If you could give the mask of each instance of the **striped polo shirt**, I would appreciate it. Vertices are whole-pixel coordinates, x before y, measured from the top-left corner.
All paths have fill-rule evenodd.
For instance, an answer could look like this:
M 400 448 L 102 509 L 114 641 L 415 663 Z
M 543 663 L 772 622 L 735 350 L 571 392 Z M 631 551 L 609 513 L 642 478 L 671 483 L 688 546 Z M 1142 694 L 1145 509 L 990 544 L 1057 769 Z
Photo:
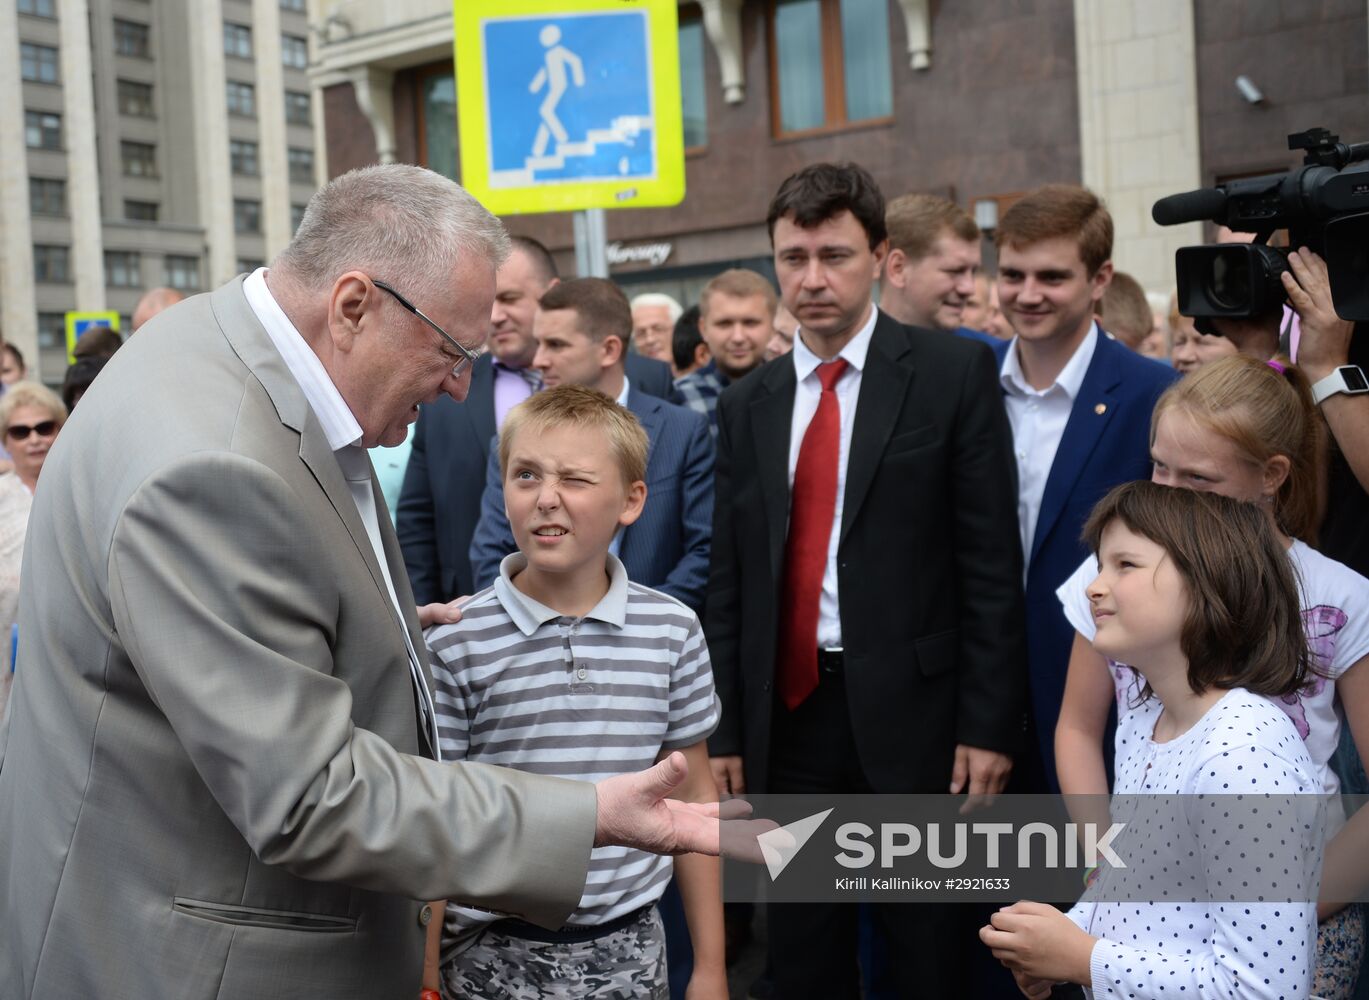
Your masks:
M 697 615 L 674 598 L 630 581 L 618 557 L 607 555 L 611 583 L 603 599 L 583 618 L 565 616 L 520 592 L 511 581 L 527 564 L 526 556 L 516 552 L 503 559 L 495 584 L 464 603 L 460 623 L 433 627 L 425 634 L 434 676 L 434 700 L 443 759 L 473 761 L 591 782 L 652 767 L 662 750 L 682 749 L 706 739 L 718 724 L 720 713 L 707 649 Z M 620 846 L 593 849 L 585 892 L 567 924 L 589 926 L 603 923 L 658 900 L 671 875 L 672 859 Z M 448 930 L 454 933 L 495 918 L 487 912 L 448 907 Z

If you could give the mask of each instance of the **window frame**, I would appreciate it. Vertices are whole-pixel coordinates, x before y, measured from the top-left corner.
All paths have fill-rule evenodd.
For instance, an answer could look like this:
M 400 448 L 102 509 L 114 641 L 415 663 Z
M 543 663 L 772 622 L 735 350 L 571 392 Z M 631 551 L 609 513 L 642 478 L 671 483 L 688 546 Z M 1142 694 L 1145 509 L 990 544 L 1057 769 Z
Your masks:
M 25 116 L 25 145 L 26 149 L 53 151 L 63 151 L 63 134 L 62 115 L 57 112 L 35 110 L 25 108 L 24 112 Z M 36 116 L 41 120 L 37 126 L 40 136 L 46 137 L 50 132 L 41 121 L 42 118 L 49 117 L 56 120 L 56 126 L 52 131 L 55 135 L 55 139 L 52 145 L 45 144 L 33 145 L 29 143 L 30 116 Z
M 113 26 L 115 55 L 126 58 L 143 59 L 151 59 L 151 24 L 118 17 L 113 17 Z M 126 48 L 124 43 L 130 38 L 138 40 L 138 44 Z
M 71 284 L 71 247 L 65 244 L 33 244 L 34 280 L 35 284 Z M 45 276 L 39 273 L 40 259 L 44 261 L 44 270 L 50 270 L 52 262 L 59 260 L 62 262 L 60 277 Z
M 18 0 L 16 7 L 18 14 L 26 16 L 55 20 L 57 16 L 56 9 L 56 0 Z M 47 12 L 36 10 L 25 10 L 24 6 L 26 2 L 33 6 L 46 6 Z
M 30 175 L 29 180 L 30 199 L 29 204 L 31 215 L 62 218 L 69 216 L 67 193 L 67 182 L 65 178 L 44 177 Z M 37 207 L 35 203 L 35 195 L 37 191 L 47 191 L 49 196 L 53 192 L 60 192 L 60 204 L 55 210 L 47 203 L 52 199 L 46 195 L 42 200 L 43 204 Z
M 281 37 L 282 66 L 287 69 L 307 70 L 309 62 L 308 41 L 306 37 L 283 32 Z M 291 56 L 295 54 L 301 56 L 301 61 L 297 62 L 291 61 Z
M 160 220 L 160 203 L 141 199 L 124 199 L 124 221 L 148 224 L 157 224 Z M 129 211 L 129 205 L 149 206 L 151 210 L 149 215 L 141 216 L 131 215 Z
M 258 142 L 252 140 L 238 139 L 230 139 L 230 171 L 234 176 L 253 177 L 260 177 L 260 147 Z M 250 170 L 238 169 L 250 165 Z
M 225 91 L 227 106 L 227 112 L 229 116 L 253 120 L 257 119 L 257 110 L 255 98 L 255 85 L 248 82 L 229 79 L 225 81 Z M 234 93 L 249 95 L 250 111 L 234 110 L 234 101 L 227 95 Z
M 153 84 L 124 78 L 116 78 L 116 101 L 119 113 L 126 116 L 141 118 L 156 118 L 156 111 Z M 125 99 L 129 96 L 124 88 L 138 88 L 145 91 L 145 110 L 131 110 Z M 137 102 L 128 102 L 134 104 Z
M 155 143 L 148 143 L 125 139 L 120 139 L 120 165 L 123 176 L 156 179 L 160 177 L 157 161 L 157 147 Z M 136 158 L 137 162 L 145 162 L 149 165 L 148 169 L 136 171 L 129 170 L 129 163 L 135 161 L 130 159 L 130 151 L 138 151 L 140 155 Z M 151 154 L 144 158 L 141 154 L 141 150 L 150 150 Z
M 233 198 L 233 207 L 234 231 L 236 235 L 260 235 L 262 231 L 262 203 L 259 199 Z M 241 224 L 245 217 L 244 212 L 251 216 L 247 221 L 252 222 L 252 228 L 243 228 Z
M 285 92 L 285 102 L 286 124 L 299 127 L 312 128 L 312 95 L 306 91 L 285 90 Z M 303 119 L 292 118 L 291 113 L 292 105 L 303 109 Z M 304 100 L 291 100 L 298 97 Z
M 166 254 L 163 259 L 163 284 L 181 291 L 199 291 L 201 287 L 200 260 L 198 256 L 178 254 Z M 186 268 L 187 262 L 193 263 L 193 274 L 194 284 L 178 283 L 176 279 L 181 272 L 172 268 Z
M 59 47 L 21 40 L 20 46 L 21 82 L 49 85 L 59 85 L 61 81 L 61 64 Z M 38 76 L 29 76 L 25 74 L 25 64 L 30 62 L 30 55 Z M 44 79 L 44 73 L 50 65 L 52 73 L 52 79 Z
M 103 256 L 106 286 L 112 288 L 128 288 L 137 289 L 143 287 L 141 254 L 137 251 L 105 250 Z M 111 267 L 111 262 L 121 260 L 122 267 Z M 122 274 L 125 280 L 119 281 L 114 280 L 116 274 Z
M 226 20 L 223 24 L 224 57 L 251 61 L 254 54 L 253 34 L 251 25 Z M 234 41 L 234 47 L 230 50 L 229 45 L 230 36 Z M 245 39 L 247 51 L 243 52 L 241 44 Z
M 852 121 L 846 120 L 845 43 L 841 25 L 841 0 L 820 0 L 820 40 L 822 47 L 822 66 L 825 121 L 823 125 L 792 131 L 783 130 L 782 107 L 779 80 L 779 54 L 777 42 L 776 23 L 779 0 L 766 0 L 766 27 L 770 91 L 771 137 L 777 141 L 793 141 L 863 129 L 892 126 L 896 119 L 896 114 Z M 894 95 L 893 50 L 891 45 L 890 99 L 892 108 Z
M 290 183 L 307 186 L 317 186 L 317 180 L 314 150 L 306 147 L 287 146 L 287 176 Z M 308 162 L 308 177 L 304 176 L 302 170 L 297 177 L 296 169 L 306 158 Z
M 683 8 L 678 12 L 677 31 L 687 24 L 693 25 L 697 24 L 704 32 L 702 69 L 704 84 L 704 124 L 705 140 L 702 144 L 693 146 L 685 145 L 684 152 L 686 157 L 701 155 L 707 152 L 710 147 L 709 139 L 710 133 L 708 70 L 707 64 L 709 43 L 706 29 L 703 28 L 703 20 L 702 7 L 697 3 L 692 3 L 689 8 Z

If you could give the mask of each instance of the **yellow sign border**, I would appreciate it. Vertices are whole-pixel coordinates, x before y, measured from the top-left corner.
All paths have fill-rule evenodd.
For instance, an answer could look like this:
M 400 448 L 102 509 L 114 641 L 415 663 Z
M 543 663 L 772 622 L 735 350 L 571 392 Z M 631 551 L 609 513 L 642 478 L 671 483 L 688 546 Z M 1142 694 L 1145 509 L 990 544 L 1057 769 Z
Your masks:
M 676 0 L 454 0 L 454 53 L 462 183 L 492 214 L 504 215 L 603 208 L 657 207 L 680 204 L 685 195 L 685 179 Z M 487 93 L 481 26 L 484 21 L 542 15 L 620 12 L 626 9 L 646 10 L 651 56 L 653 140 L 656 146 L 657 174 L 655 178 L 552 183 L 510 188 L 492 188 L 489 183 L 489 154 L 486 123 Z
M 64 313 L 65 336 L 68 364 L 75 364 L 74 350 L 78 339 L 75 331 L 76 323 L 85 320 L 97 320 L 102 322 L 94 324 L 108 326 L 116 332 L 120 332 L 121 319 L 118 311 L 68 311 Z

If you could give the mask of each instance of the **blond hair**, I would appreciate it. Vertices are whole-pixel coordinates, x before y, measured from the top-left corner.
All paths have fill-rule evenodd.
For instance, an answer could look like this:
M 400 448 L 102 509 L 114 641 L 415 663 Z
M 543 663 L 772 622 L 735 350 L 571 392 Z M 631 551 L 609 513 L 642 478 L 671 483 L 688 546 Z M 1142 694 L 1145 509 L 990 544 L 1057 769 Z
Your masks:
M 635 415 L 604 393 L 592 388 L 576 385 L 562 385 L 535 394 L 509 411 L 499 432 L 499 458 L 501 478 L 506 475 L 513 439 L 521 429 L 536 433 L 559 427 L 569 426 L 587 430 L 607 437 L 626 484 L 645 480 L 649 445 L 648 437 Z
M 748 298 L 754 296 L 763 296 L 767 310 L 773 316 L 777 303 L 777 296 L 774 288 L 768 280 L 755 271 L 741 268 L 733 268 L 724 271 L 710 280 L 701 291 L 698 305 L 702 317 L 707 318 L 710 299 L 713 294 L 717 293 L 736 298 Z
M 885 219 L 891 249 L 900 250 L 914 264 L 929 255 L 936 240 L 946 231 L 963 241 L 978 243 L 981 233 L 973 218 L 962 208 L 953 202 L 931 194 L 916 193 L 900 196 L 887 204 Z
M 1154 317 L 1145 291 L 1133 277 L 1123 272 L 1116 271 L 1099 304 L 1098 311 L 1100 325 L 1134 351 L 1150 333 L 1154 325 Z
M 1173 384 L 1159 399 L 1153 409 L 1150 438 L 1152 446 L 1160 417 L 1170 410 L 1181 410 L 1199 425 L 1232 442 L 1250 461 L 1262 465 L 1274 456 L 1283 455 L 1290 461 L 1290 472 L 1272 500 L 1277 523 L 1287 535 L 1310 543 L 1315 541 L 1321 490 L 1322 430 L 1306 376 L 1293 365 L 1275 367 L 1250 356 L 1236 355 L 1213 361 Z
M 0 431 L 7 430 L 15 410 L 22 406 L 30 406 L 47 410 L 61 428 L 68 415 L 67 407 L 57 395 L 45 386 L 39 383 L 30 381 L 21 381 L 11 385 L 0 399 Z

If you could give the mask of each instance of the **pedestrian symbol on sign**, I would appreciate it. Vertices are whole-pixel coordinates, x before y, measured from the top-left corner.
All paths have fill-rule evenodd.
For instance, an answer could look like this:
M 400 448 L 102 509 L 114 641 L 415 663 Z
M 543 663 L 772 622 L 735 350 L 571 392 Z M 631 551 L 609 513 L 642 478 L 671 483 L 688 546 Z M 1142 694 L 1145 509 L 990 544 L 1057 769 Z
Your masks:
M 509 188 L 544 182 L 650 179 L 656 175 L 656 147 L 651 111 L 651 57 L 645 11 L 630 11 L 493 20 L 484 24 L 485 55 L 489 65 L 489 140 L 491 188 Z

